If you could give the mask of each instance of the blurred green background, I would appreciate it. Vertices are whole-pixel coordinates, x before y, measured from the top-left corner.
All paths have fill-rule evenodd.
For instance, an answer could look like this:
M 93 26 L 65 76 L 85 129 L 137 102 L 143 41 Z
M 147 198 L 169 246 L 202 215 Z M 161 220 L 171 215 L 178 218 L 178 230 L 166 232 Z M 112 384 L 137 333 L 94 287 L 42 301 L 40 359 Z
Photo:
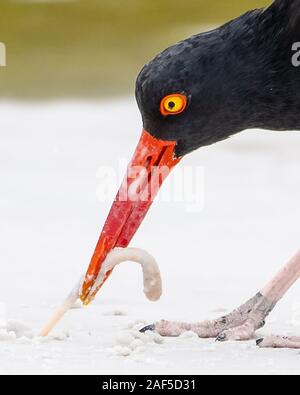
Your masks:
M 0 41 L 7 45 L 7 68 L 0 68 L 0 98 L 36 99 L 78 98 L 97 98 L 132 93 L 136 76 L 141 67 L 156 54 L 169 45 L 187 36 L 209 28 L 237 16 L 248 9 L 267 6 L 272 0 L 109 0 L 0 0 Z

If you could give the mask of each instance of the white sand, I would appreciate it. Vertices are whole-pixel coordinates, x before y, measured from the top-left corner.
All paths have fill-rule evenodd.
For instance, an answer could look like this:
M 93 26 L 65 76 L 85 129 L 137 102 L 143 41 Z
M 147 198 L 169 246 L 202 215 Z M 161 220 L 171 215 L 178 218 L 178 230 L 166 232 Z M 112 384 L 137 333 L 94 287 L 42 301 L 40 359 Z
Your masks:
M 87 309 L 72 309 L 56 329 L 51 339 L 37 341 L 25 336 L 13 339 L 0 335 L 0 374 L 22 373 L 51 374 L 56 373 L 93 374 L 234 373 L 298 374 L 300 370 L 300 351 L 286 350 L 258 350 L 253 342 L 216 344 L 213 340 L 203 340 L 187 335 L 157 343 L 144 337 L 135 339 L 138 325 L 150 324 L 159 319 L 198 320 L 212 318 L 235 307 L 249 298 L 299 249 L 300 197 L 300 163 L 299 159 L 300 133 L 280 133 L 249 131 L 226 142 L 202 149 L 186 158 L 181 165 L 205 166 L 205 209 L 199 213 L 187 212 L 185 204 L 156 202 L 132 243 L 151 252 L 159 262 L 164 280 L 164 295 L 158 303 L 147 302 L 141 291 L 142 274 L 130 263 L 119 266 L 104 286 L 95 302 Z M 110 103 L 65 103 L 38 105 L 0 104 L 1 133 L 0 162 L 0 300 L 6 308 L 6 321 L 26 322 L 34 334 L 86 268 L 112 201 L 103 204 L 97 200 L 96 191 L 100 181 L 96 176 L 98 167 L 102 165 L 118 166 L 118 158 L 131 156 L 141 129 L 140 116 L 133 101 L 122 100 Z M 296 284 L 270 317 L 265 327 L 259 331 L 259 336 L 272 333 L 300 335 L 298 308 L 300 300 L 300 284 Z M 178 174 L 176 168 L 168 183 Z M 17 327 L 8 330 L 16 335 Z M 125 337 L 124 332 L 134 337 Z

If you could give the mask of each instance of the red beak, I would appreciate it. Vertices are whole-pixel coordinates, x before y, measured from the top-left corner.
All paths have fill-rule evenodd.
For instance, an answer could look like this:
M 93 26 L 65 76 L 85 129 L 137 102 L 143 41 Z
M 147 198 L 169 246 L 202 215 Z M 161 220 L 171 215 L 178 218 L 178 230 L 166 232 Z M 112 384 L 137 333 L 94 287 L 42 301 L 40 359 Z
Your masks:
M 144 130 L 133 157 L 127 169 L 127 173 L 113 204 L 103 229 L 99 240 L 89 266 L 82 288 L 80 297 L 84 304 L 89 304 L 111 273 L 112 272 L 108 272 L 103 282 L 96 291 L 92 290 L 102 265 L 108 253 L 115 247 L 127 247 L 142 222 L 148 211 L 164 180 L 168 175 L 174 166 L 179 162 L 181 158 L 175 158 L 175 152 L 176 142 L 172 141 L 165 141 L 157 140 Z

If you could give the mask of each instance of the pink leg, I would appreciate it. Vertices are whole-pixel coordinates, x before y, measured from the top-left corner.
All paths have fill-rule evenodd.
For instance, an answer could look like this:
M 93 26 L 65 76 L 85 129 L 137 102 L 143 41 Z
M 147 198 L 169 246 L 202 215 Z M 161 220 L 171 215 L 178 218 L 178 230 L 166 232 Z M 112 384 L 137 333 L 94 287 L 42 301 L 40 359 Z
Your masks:
M 256 330 L 259 329 L 259 324 L 264 320 L 290 288 L 298 279 L 300 276 L 300 250 L 271 281 L 267 284 L 265 288 L 260 292 L 264 299 L 265 306 L 258 304 L 250 314 L 246 321 L 243 325 L 225 331 L 219 336 L 218 340 L 246 340 L 252 338 L 254 335 Z
M 154 325 L 155 330 L 159 332 L 162 336 L 178 336 L 182 333 L 189 330 L 194 331 L 200 338 L 206 338 L 217 337 L 217 341 L 234 340 L 248 340 L 254 337 L 256 330 L 263 326 L 267 317 L 279 301 L 300 276 L 300 250 L 295 256 L 274 278 L 266 287 L 253 298 L 229 315 L 216 320 L 193 324 L 191 323 L 180 322 L 160 321 Z M 262 347 L 264 343 L 262 342 L 260 346 Z M 294 343 L 295 339 L 291 341 Z
M 197 323 L 175 322 L 165 320 L 158 322 L 153 326 L 149 326 L 152 330 L 153 328 L 163 336 L 176 337 L 187 331 L 193 331 L 201 338 L 215 338 L 223 332 L 232 328 L 239 327 L 246 322 L 249 315 L 258 305 L 262 306 L 263 310 L 268 310 L 272 307 L 266 302 L 261 294 L 257 294 L 251 299 L 243 305 L 229 314 L 218 319 L 214 320 Z M 262 327 L 264 323 L 262 319 L 258 327 Z

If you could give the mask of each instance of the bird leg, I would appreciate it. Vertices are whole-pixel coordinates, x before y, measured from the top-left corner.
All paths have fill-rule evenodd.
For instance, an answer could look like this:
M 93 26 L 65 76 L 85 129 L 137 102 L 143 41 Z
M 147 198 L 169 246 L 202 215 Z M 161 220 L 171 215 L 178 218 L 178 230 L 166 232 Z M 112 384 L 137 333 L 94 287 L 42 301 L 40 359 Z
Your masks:
M 278 274 L 273 280 L 264 290 L 265 294 L 269 295 L 269 297 L 277 300 L 277 301 L 281 299 L 291 286 L 297 281 L 300 276 L 300 250 L 296 255 Z M 273 336 L 269 336 L 264 339 L 259 339 L 256 344 L 261 348 L 300 348 L 300 337 Z
M 240 307 L 229 314 L 218 319 L 196 323 L 174 322 L 164 320 L 156 323 L 154 326 L 156 331 L 163 336 L 178 336 L 187 331 L 192 331 L 197 334 L 200 338 L 213 338 L 217 337 L 218 341 L 228 340 L 227 336 L 233 337 L 232 335 L 239 338 L 235 340 L 247 340 L 252 337 L 256 330 L 260 328 L 264 325 L 264 321 L 266 317 L 273 308 L 272 303 L 265 298 L 261 293 L 259 293 Z M 238 333 L 234 334 L 235 329 L 238 329 Z
M 144 328 L 146 330 L 150 329 L 155 330 L 163 336 L 178 336 L 187 331 L 193 331 L 201 338 L 212 338 L 217 337 L 217 341 L 236 340 L 248 340 L 254 337 L 256 330 L 264 326 L 266 318 L 274 308 L 279 301 L 300 276 L 300 250 L 291 261 L 255 296 L 239 308 L 228 315 L 216 320 L 208 321 L 197 323 L 173 322 L 164 320 L 159 322 L 152 326 Z M 297 338 L 284 338 L 290 343 L 288 344 L 297 342 Z M 269 339 L 260 342 L 260 348 L 265 344 L 269 344 Z M 275 338 L 280 340 L 282 345 L 282 338 Z

